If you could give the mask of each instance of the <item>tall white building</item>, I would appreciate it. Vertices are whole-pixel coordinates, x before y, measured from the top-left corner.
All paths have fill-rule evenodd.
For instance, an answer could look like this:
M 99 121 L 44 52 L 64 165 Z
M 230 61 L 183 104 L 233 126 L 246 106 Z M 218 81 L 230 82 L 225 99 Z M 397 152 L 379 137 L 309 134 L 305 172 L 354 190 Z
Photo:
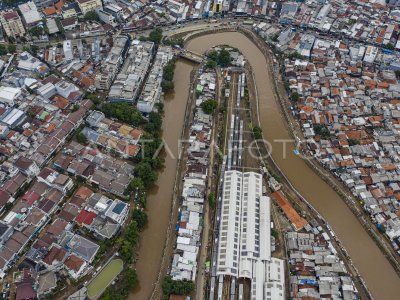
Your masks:
M 69 61 L 73 59 L 73 52 L 71 40 L 65 40 L 63 43 L 63 50 L 66 62 L 67 61 Z
M 224 178 L 219 233 L 219 243 L 217 259 L 217 275 L 230 276 L 236 278 L 246 278 L 251 280 L 251 299 L 258 300 L 277 300 L 284 299 L 285 282 L 284 277 L 284 261 L 271 257 L 270 216 L 270 198 L 262 195 L 262 175 L 254 172 L 226 171 Z

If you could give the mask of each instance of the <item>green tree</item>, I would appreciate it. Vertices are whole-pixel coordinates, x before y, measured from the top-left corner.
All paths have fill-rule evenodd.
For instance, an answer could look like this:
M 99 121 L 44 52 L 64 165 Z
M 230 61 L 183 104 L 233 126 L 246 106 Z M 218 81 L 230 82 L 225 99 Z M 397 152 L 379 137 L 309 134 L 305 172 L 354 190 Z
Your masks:
M 1 44 L 0 45 L 0 55 L 5 55 L 9 52 L 8 51 L 5 45 Z
M 88 11 L 84 16 L 84 20 L 87 21 L 94 21 L 99 22 L 100 20 L 100 19 L 97 13 L 95 12 L 97 11 L 92 10 L 90 11 Z
M 183 38 L 170 38 L 165 41 L 165 44 L 172 46 L 178 46 L 182 47 L 184 46 L 184 42 Z
M 277 33 L 273 35 L 271 39 L 272 41 L 277 42 L 279 37 L 279 33 Z
M 76 136 L 78 143 L 83 144 L 87 144 L 88 140 L 86 136 L 81 132 L 78 132 Z
M 216 199 L 214 191 L 213 193 L 212 191 L 209 195 L 208 200 L 209 198 L 209 204 L 211 208 L 215 208 L 216 204 Z
M 144 121 L 140 113 L 141 112 L 138 112 L 136 108 L 131 105 L 127 103 L 107 103 L 102 106 L 102 110 L 107 117 L 112 117 L 118 119 L 118 120 L 123 122 L 128 123 L 131 125 L 136 126 L 140 125 L 144 123 Z
M 35 26 L 31 28 L 30 27 L 29 31 L 32 36 L 40 37 L 38 36 L 43 35 L 44 31 L 43 27 L 39 26 Z
M 142 230 L 147 223 L 148 221 L 148 217 L 146 213 L 143 210 L 139 209 L 136 208 L 133 213 L 132 217 L 136 222 L 139 230 Z
M 168 81 L 164 80 L 161 83 L 161 87 L 163 92 L 166 93 L 167 93 L 174 90 L 174 83 L 172 81 Z
M 162 90 L 164 93 L 169 92 L 173 90 L 174 88 L 174 83 L 173 83 L 175 64 L 175 59 L 173 59 L 170 61 L 164 66 L 163 71 L 163 80 L 161 84 Z
M 9 44 L 7 48 L 9 53 L 13 54 L 14 53 L 15 53 L 17 48 L 16 45 L 12 44 Z
M 320 136 L 321 138 L 325 139 L 329 139 L 331 135 L 329 129 L 325 126 L 327 125 L 315 124 L 314 123 L 313 127 L 315 134 Z
M 74 104 L 71 109 L 71 112 L 75 112 L 79 110 L 80 106 L 78 104 Z
M 130 269 L 125 270 L 123 279 L 122 280 L 122 288 L 127 290 L 132 289 L 136 286 L 138 281 L 137 274 L 135 270 L 128 268 Z
M 205 101 L 204 100 L 201 104 L 201 107 L 205 113 L 210 114 L 216 109 L 218 105 L 217 101 L 213 100 L 214 99 L 210 99 Z
M 163 36 L 163 32 L 161 28 L 155 28 L 150 32 L 149 37 L 148 39 L 158 45 L 161 41 Z
M 129 189 L 132 191 L 138 190 L 139 191 L 143 191 L 144 189 L 144 184 L 141 178 L 136 177 L 134 178 L 133 178 L 129 185 Z
M 139 236 L 137 224 L 135 220 L 133 220 L 129 223 L 125 236 L 125 241 L 127 241 L 132 245 L 136 245 Z
M 152 169 L 152 167 L 149 162 L 143 161 L 139 163 L 135 169 L 135 175 L 141 179 L 146 189 L 150 188 L 156 181 L 157 180 L 157 176 L 156 172 Z
M 385 48 L 389 50 L 393 50 L 392 51 L 396 48 L 395 47 L 393 44 L 389 43 L 383 46 L 385 47 Z
M 225 50 L 227 49 L 223 49 L 218 53 L 218 57 L 217 61 L 220 66 L 225 67 L 229 65 L 231 61 L 231 57 L 229 51 Z
M 218 52 L 216 50 L 212 50 L 208 52 L 207 56 L 210 60 L 217 61 L 218 59 Z
M 298 92 L 293 92 L 290 97 L 292 101 L 298 102 L 297 101 L 299 100 L 300 96 Z
M 254 138 L 258 140 L 258 139 L 262 139 L 262 129 L 260 127 L 256 126 L 254 126 L 253 129 Z
M 212 60 L 208 60 L 206 64 L 206 67 L 212 69 L 216 68 L 217 66 L 217 65 L 216 61 Z
M 39 51 L 39 47 L 36 45 L 31 45 L 30 48 L 30 53 L 34 56 L 36 56 L 38 51 Z
M 60 33 L 63 34 L 65 33 L 64 27 L 62 25 L 61 21 L 59 17 L 57 17 L 55 18 L 56 24 Z
M 288 55 L 288 58 L 292 60 L 297 59 L 302 59 L 303 57 L 301 54 L 296 51 Z
M 127 241 L 123 241 L 121 246 L 119 250 L 119 253 L 124 262 L 131 262 L 132 257 L 132 253 L 133 251 L 131 243 Z
M 356 139 L 351 138 L 349 139 L 348 140 L 349 146 L 359 145 L 360 143 L 360 141 Z
M 183 295 L 188 295 L 193 292 L 195 287 L 194 282 L 185 280 L 173 280 L 170 276 L 166 276 L 163 282 L 162 287 L 164 294 L 168 296 L 172 294 Z
M 16 40 L 14 37 L 10 36 L 7 38 L 9 43 L 12 44 L 13 44 L 17 41 Z
M 145 130 L 150 133 L 158 133 L 161 129 L 162 123 L 162 119 L 160 114 L 155 112 L 150 112 L 149 115 L 149 121 L 145 126 Z

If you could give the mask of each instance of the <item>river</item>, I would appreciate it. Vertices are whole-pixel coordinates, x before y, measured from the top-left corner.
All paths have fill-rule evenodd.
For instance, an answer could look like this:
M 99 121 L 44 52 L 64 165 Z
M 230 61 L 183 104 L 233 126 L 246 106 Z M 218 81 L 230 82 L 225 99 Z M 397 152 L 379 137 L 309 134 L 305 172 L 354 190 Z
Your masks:
M 165 155 L 165 168 L 159 174 L 157 185 L 150 190 L 147 199 L 147 203 L 148 223 L 141 234 L 140 247 L 138 253 L 136 268 L 138 274 L 139 284 L 135 291 L 130 295 L 129 299 L 135 299 L 142 300 L 150 298 L 153 288 L 153 284 L 156 280 L 160 267 L 161 258 L 163 254 L 166 233 L 169 220 L 172 201 L 172 195 L 177 165 L 178 141 L 180 139 L 184 121 L 185 110 L 188 97 L 190 80 L 190 73 L 194 66 L 179 59 L 176 64 L 174 79 L 175 91 L 165 97 L 164 105 L 163 138 L 173 156 L 169 155 Z
M 321 214 L 329 223 L 348 252 L 375 299 L 382 300 L 398 299 L 400 294 L 400 279 L 395 272 L 385 257 L 340 197 L 318 176 L 312 171 L 302 159 L 293 154 L 294 147 L 292 143 L 286 145 L 286 158 L 282 151 L 284 147 L 282 143 L 273 141 L 291 139 L 285 125 L 285 121 L 280 114 L 278 105 L 273 98 L 273 84 L 269 75 L 265 58 L 258 48 L 244 35 L 234 32 L 226 32 L 198 37 L 189 42 L 188 49 L 201 54 L 215 45 L 227 44 L 237 48 L 245 55 L 253 69 L 259 97 L 261 125 L 265 137 L 271 142 L 273 151 L 272 155 L 277 164 L 296 188 Z M 170 209 L 174 176 L 176 169 L 176 161 L 166 157 L 166 169 L 159 177 L 158 190 L 154 190 L 155 194 L 150 194 L 148 202 L 149 224 L 143 233 L 137 267 L 141 287 L 128 299 L 148 299 L 157 275 L 164 244 L 165 235 Z M 189 77 L 192 66 L 178 62 L 174 77 L 175 89 L 175 95 L 165 103 L 164 137 L 167 142 L 177 140 L 180 136 L 188 92 Z M 178 150 L 173 142 L 170 147 L 173 152 Z

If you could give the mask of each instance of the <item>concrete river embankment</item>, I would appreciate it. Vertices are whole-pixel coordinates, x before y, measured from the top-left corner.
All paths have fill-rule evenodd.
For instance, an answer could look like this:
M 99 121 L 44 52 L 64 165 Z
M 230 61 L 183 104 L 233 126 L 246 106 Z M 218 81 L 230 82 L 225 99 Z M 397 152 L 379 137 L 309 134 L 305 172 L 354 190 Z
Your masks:
M 293 153 L 294 143 L 283 143 L 282 140 L 289 140 L 290 136 L 274 96 L 273 80 L 268 71 L 267 61 L 261 51 L 245 35 L 235 32 L 224 32 L 197 37 L 188 42 L 187 48 L 197 53 L 203 53 L 211 47 L 222 44 L 230 45 L 239 49 L 245 56 L 253 69 L 258 93 L 261 124 L 264 135 L 272 145 L 272 156 L 279 167 L 295 187 L 320 213 L 329 223 L 352 258 L 354 264 L 365 281 L 375 299 L 382 300 L 398 299 L 400 294 L 400 279 L 388 261 L 354 215 L 334 190 L 327 184 L 298 156 Z M 166 231 L 168 224 L 177 160 L 166 157 L 166 167 L 159 177 L 158 186 L 150 195 L 148 201 L 149 225 L 143 233 L 138 259 L 137 268 L 141 287 L 129 298 L 141 300 L 149 298 L 158 274 L 163 251 Z M 173 153 L 177 153 L 178 142 L 183 124 L 186 102 L 188 98 L 190 73 L 193 66 L 179 61 L 175 73 L 175 94 L 165 102 L 164 137 Z

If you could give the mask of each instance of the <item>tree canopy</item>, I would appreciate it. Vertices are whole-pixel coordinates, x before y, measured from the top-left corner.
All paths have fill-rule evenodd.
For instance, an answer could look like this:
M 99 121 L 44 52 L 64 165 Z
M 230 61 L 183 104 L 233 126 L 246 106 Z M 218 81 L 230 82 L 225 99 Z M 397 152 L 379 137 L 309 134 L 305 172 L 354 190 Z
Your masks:
M 195 286 L 193 282 L 192 281 L 182 280 L 173 280 L 170 276 L 166 276 L 163 282 L 162 287 L 164 294 L 168 296 L 172 294 L 183 295 L 188 295 L 194 290 Z
M 163 79 L 161 85 L 163 93 L 164 92 L 168 92 L 173 90 L 174 88 L 173 78 L 174 78 L 175 61 L 176 60 L 172 59 L 164 66 L 163 71 Z
M 150 33 L 148 39 L 149 40 L 153 42 L 158 45 L 161 41 L 163 36 L 163 32 L 161 28 L 154 28 Z
M 218 105 L 217 101 L 213 100 L 214 99 L 210 99 L 205 101 L 204 100 L 201 104 L 201 107 L 205 113 L 210 114 L 216 109 Z
M 256 126 L 254 126 L 253 130 L 254 138 L 258 140 L 258 139 L 262 139 L 262 129 L 260 127 Z
M 44 30 L 43 27 L 39 26 L 35 26 L 31 28 L 30 27 L 29 31 L 32 36 L 34 36 L 39 37 L 39 36 L 44 34 Z
M 297 92 L 293 92 L 290 97 L 292 101 L 298 101 L 300 97 L 299 93 Z
M 208 66 L 212 66 L 214 64 L 210 61 L 214 61 L 216 63 L 215 64 L 225 67 L 229 65 L 231 61 L 231 56 L 228 50 L 224 49 L 222 49 L 219 51 L 213 50 L 208 53 L 207 56 L 209 59 L 209 61 L 207 63 Z
M 137 223 L 138 229 L 141 230 L 143 229 L 146 224 L 148 220 L 147 214 L 143 211 L 140 209 L 138 209 L 136 208 L 133 213 L 132 219 L 133 218 Z
M 87 21 L 94 21 L 99 22 L 100 20 L 100 19 L 97 13 L 95 12 L 97 11 L 92 10 L 90 11 L 88 11 L 84 16 L 84 20 Z
M 131 125 L 136 126 L 140 125 L 144 123 L 144 121 L 141 114 L 140 113 L 136 108 L 131 105 L 127 103 L 105 103 L 102 108 L 102 110 L 107 117 L 112 117 L 117 119 L 123 122 L 128 123 Z
M 327 125 L 315 124 L 314 123 L 313 127 L 315 134 L 320 136 L 321 138 L 326 139 L 330 138 L 331 135 L 329 129 L 325 126 Z
M 153 169 L 151 165 L 148 161 L 142 161 L 136 166 L 135 171 L 135 175 L 142 180 L 143 184 L 146 189 L 150 188 L 156 181 L 157 179 L 157 174 Z

